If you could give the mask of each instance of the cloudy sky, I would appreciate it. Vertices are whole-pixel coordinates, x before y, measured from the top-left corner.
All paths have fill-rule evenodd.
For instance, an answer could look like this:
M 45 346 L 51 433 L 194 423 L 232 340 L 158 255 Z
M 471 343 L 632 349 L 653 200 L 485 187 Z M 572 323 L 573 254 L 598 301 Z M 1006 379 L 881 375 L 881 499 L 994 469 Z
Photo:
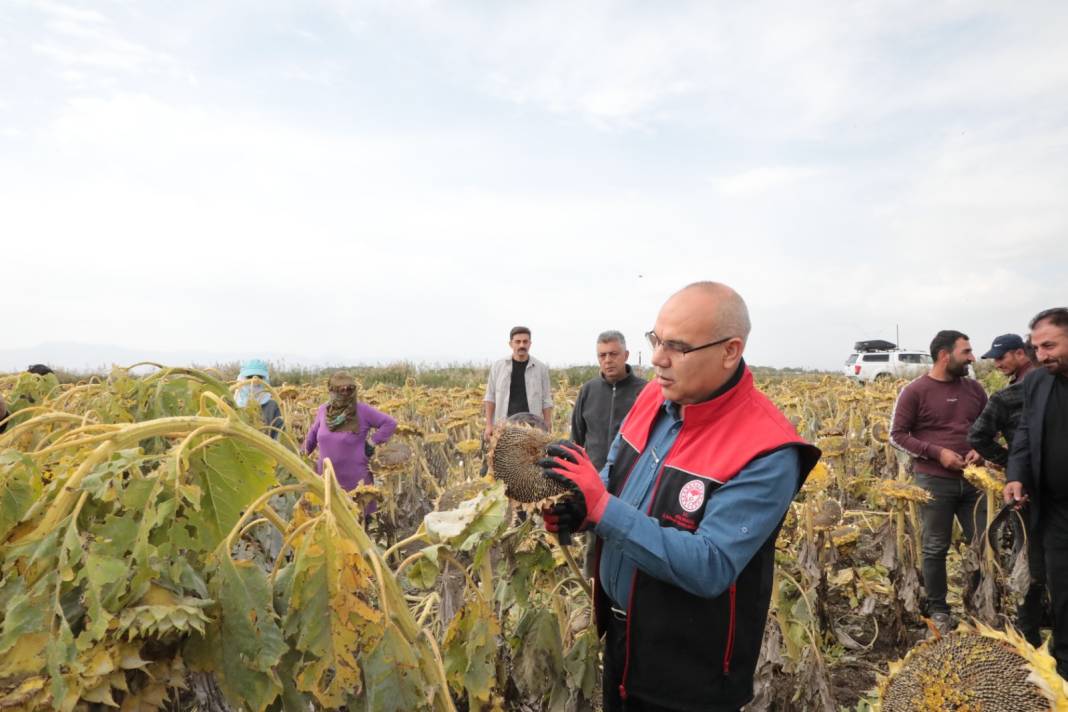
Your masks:
M 754 325 L 748 360 L 774 366 L 838 367 L 856 339 L 900 336 L 904 346 L 923 347 L 938 328 L 958 328 L 984 348 L 995 334 L 1023 330 L 1031 314 L 1068 297 L 1068 4 L 902 1 L 853 3 L 296 1 L 185 2 L 5 0 L 0 6 L 0 273 L 4 301 L 0 368 L 22 367 L 26 353 L 70 361 L 72 343 L 181 357 L 192 351 L 228 359 L 260 355 L 318 362 L 480 362 L 506 354 L 507 330 L 518 322 L 533 327 L 533 353 L 557 365 L 591 362 L 596 332 L 618 327 L 631 339 L 633 357 L 665 296 L 694 279 L 714 279 L 734 285 L 750 304 Z

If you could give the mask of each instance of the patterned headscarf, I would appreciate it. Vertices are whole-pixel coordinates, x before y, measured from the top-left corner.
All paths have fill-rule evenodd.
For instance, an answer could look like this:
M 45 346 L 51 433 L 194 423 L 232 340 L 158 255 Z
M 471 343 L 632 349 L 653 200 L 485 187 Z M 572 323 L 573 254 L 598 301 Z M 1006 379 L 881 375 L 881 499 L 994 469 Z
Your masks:
M 329 396 L 326 413 L 326 423 L 329 430 L 335 432 L 358 432 L 360 428 L 357 406 L 355 379 L 348 372 L 337 372 L 332 374 L 328 382 Z

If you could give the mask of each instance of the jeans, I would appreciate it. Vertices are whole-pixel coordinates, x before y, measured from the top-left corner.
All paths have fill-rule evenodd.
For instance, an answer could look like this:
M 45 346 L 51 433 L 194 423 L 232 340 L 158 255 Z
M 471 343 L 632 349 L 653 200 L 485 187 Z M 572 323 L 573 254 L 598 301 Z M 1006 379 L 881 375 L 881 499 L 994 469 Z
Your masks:
M 982 493 L 961 477 L 952 478 L 915 473 L 916 483 L 933 496 L 931 501 L 921 506 L 922 532 L 922 567 L 928 614 L 950 613 L 946 599 L 947 589 L 946 557 L 950 546 L 954 516 L 959 521 L 966 541 L 970 543 L 976 531 L 985 527 L 986 511 Z

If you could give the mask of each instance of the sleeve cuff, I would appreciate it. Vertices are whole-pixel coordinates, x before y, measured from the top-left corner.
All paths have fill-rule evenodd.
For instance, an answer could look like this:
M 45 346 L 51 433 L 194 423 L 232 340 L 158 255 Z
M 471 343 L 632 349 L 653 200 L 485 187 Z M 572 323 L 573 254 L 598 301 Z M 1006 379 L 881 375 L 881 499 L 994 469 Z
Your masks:
M 627 505 L 614 496 L 608 495 L 607 500 L 600 518 L 595 525 L 595 533 L 605 539 L 610 540 L 620 538 L 633 528 L 633 519 L 638 513 L 634 508 Z

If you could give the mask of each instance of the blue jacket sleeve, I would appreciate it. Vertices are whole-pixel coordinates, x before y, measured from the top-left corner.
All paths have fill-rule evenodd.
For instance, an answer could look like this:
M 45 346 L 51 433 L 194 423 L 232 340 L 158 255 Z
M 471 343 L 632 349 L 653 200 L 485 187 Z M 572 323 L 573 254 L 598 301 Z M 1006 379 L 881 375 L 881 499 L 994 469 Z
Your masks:
M 695 595 L 712 598 L 726 590 L 779 525 L 797 490 L 800 472 L 800 458 L 796 447 L 788 447 L 753 460 L 738 474 L 718 489 L 708 502 L 700 525 L 694 533 L 662 526 L 655 520 L 615 497 L 611 498 L 596 529 L 597 535 L 621 547 L 623 554 L 648 575 L 677 586 Z

